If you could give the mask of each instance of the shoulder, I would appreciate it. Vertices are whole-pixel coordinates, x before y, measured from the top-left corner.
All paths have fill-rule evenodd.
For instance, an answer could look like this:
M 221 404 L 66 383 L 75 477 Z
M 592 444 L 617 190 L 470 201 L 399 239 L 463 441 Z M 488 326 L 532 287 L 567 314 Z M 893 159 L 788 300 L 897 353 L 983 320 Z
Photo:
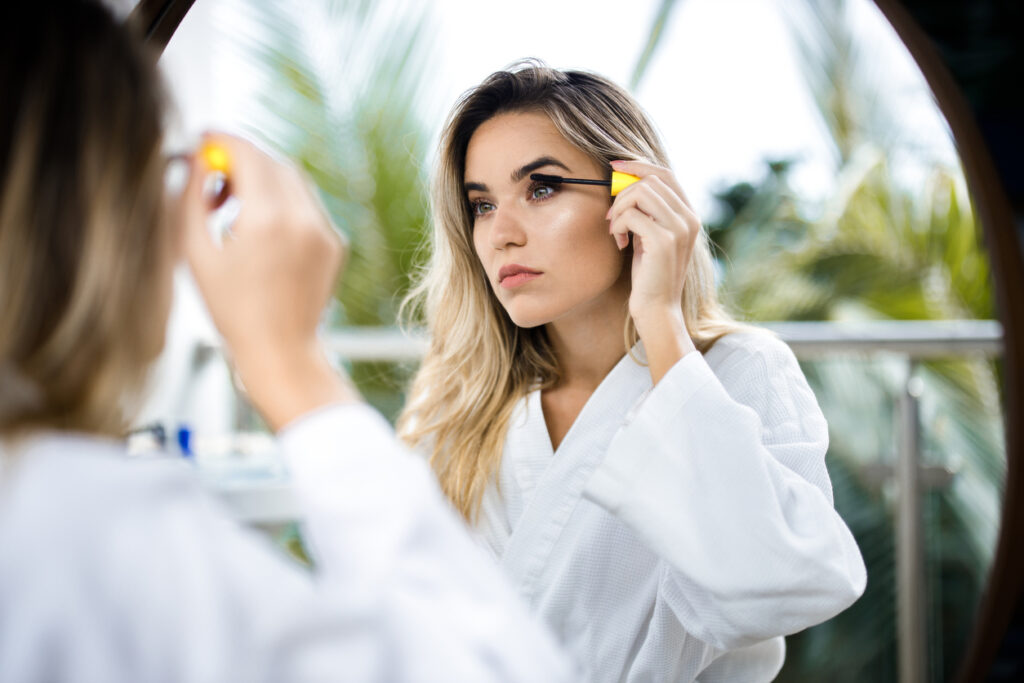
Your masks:
M 750 327 L 741 331 L 730 333 L 717 340 L 713 346 L 703 354 L 706 361 L 716 375 L 720 376 L 734 372 L 749 373 L 758 371 L 768 374 L 783 372 L 799 371 L 799 364 L 790 347 L 775 334 L 763 328 Z
M 131 458 L 116 442 L 84 436 L 51 436 L 32 438 L 19 447 L 5 448 L 3 468 L 0 478 L 0 546 L 13 552 L 0 551 L 0 572 L 20 572 L 28 568 L 63 563 L 67 572 L 79 569 L 87 574 L 91 565 L 107 565 L 111 549 L 118 546 L 133 546 L 140 562 L 150 554 L 147 550 L 161 541 L 161 528 L 168 520 L 167 512 L 181 502 L 199 496 L 198 484 L 183 464 L 175 461 Z
M 40 438 L 13 453 L 7 448 L 0 477 L 0 606 L 0 679 L 5 655 L 14 652 L 32 667 L 57 651 L 67 666 L 80 668 L 90 680 L 143 680 L 170 666 L 186 670 L 215 670 L 222 665 L 246 669 L 239 679 L 255 680 L 247 666 L 261 666 L 267 653 L 257 647 L 309 600 L 311 584 L 264 540 L 238 527 L 217 501 L 207 494 L 186 463 L 173 459 L 130 458 L 118 444 L 85 437 Z M 4 635 L 17 632 L 19 639 L 6 642 Z
M 188 494 L 197 484 L 183 463 L 169 458 L 136 458 L 129 456 L 121 445 L 111 440 L 81 435 L 46 435 L 29 439 L 21 445 L 6 449 L 0 494 L 4 519 L 17 515 L 32 515 L 40 529 L 56 526 L 82 525 L 121 517 L 125 511 L 137 507 L 135 515 L 169 497 Z
M 704 355 L 705 361 L 732 399 L 754 409 L 761 417 L 768 432 L 783 432 L 796 431 L 816 440 L 826 440 L 827 428 L 816 398 L 794 354 L 788 345 L 771 332 L 755 328 L 723 336 Z
M 14 447 L 4 444 L 0 477 L 0 605 L 0 634 L 16 629 L 26 650 L 20 656 L 38 657 L 37 643 L 45 641 L 73 661 L 87 644 L 101 660 L 115 644 L 109 637 L 113 632 L 130 633 L 133 641 L 166 627 L 168 612 L 151 609 L 160 591 L 143 591 L 148 577 L 165 578 L 181 546 L 172 540 L 173 516 L 191 505 L 194 479 L 183 464 L 130 458 L 117 443 L 84 436 L 39 436 Z M 100 618 L 108 628 L 98 631 L 85 622 Z M 129 647 L 124 639 L 117 647 Z

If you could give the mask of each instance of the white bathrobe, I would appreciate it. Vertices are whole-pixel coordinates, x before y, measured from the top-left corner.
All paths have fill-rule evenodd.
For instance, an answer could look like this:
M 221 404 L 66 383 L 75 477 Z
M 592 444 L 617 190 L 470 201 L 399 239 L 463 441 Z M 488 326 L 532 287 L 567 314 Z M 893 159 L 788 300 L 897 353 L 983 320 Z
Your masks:
M 865 589 L 866 571 L 852 535 L 833 507 L 831 487 L 824 460 L 828 439 L 826 422 L 791 350 L 766 332 L 728 334 L 705 355 L 690 352 L 653 389 L 649 369 L 625 355 L 595 391 L 554 454 L 544 420 L 539 391 L 528 394 L 512 417 L 497 485 L 486 490 L 477 529 L 523 597 L 541 614 L 582 666 L 588 681 L 769 681 L 778 673 L 784 658 L 783 637 L 830 618 L 853 603 Z
M 225 509 L 203 491 L 193 471 L 179 460 L 129 458 L 117 443 L 84 435 L 45 433 L 15 445 L 0 440 L 0 681 L 14 683 L 266 682 L 395 681 L 578 681 L 546 630 L 520 603 L 490 559 L 473 544 L 441 494 L 428 467 L 396 442 L 387 423 L 366 406 L 335 406 L 307 415 L 280 433 L 281 445 L 294 481 L 316 570 L 304 572 L 262 537 L 233 523 Z

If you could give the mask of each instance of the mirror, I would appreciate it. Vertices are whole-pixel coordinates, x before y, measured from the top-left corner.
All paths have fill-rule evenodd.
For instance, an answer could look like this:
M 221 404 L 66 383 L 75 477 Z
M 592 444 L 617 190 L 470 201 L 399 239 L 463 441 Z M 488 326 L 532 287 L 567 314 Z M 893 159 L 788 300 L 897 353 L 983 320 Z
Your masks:
M 443 115 L 459 93 L 518 57 L 537 56 L 554 66 L 591 68 L 633 88 L 664 136 L 678 174 L 719 248 L 719 274 L 722 293 L 737 315 L 773 324 L 798 352 L 831 426 L 829 464 L 837 506 L 855 534 L 869 568 L 869 590 L 855 606 L 831 621 L 788 639 L 787 664 L 778 680 L 822 679 L 828 676 L 895 680 L 910 668 L 930 680 L 952 679 L 967 646 L 974 614 L 994 552 L 1006 463 L 1000 379 L 1001 332 L 996 324 L 989 266 L 951 135 L 917 66 L 880 12 L 866 0 L 787 4 L 685 0 L 641 3 L 627 13 L 616 3 L 520 3 L 514 10 L 465 2 L 309 3 L 301 15 L 270 4 L 252 7 L 237 0 L 200 0 L 183 21 L 164 58 L 186 132 L 210 125 L 247 132 L 303 161 L 354 249 L 334 314 L 335 346 L 369 400 L 393 418 L 422 341 L 404 339 L 390 328 L 427 218 L 423 189 Z M 253 419 L 232 395 L 224 368 L 197 359 L 194 349 L 216 346 L 195 307 L 184 305 L 176 330 L 186 330 L 176 347 L 193 370 L 169 374 L 194 378 L 188 388 L 168 386 L 157 415 L 181 409 L 183 391 L 214 397 L 212 410 L 188 401 L 191 415 L 176 415 L 212 432 L 254 427 Z M 900 507 L 900 452 L 918 458 L 911 481 L 922 488 L 915 507 Z M 914 517 L 918 534 L 901 535 L 894 531 L 900 514 Z M 911 615 L 901 636 L 900 612 Z

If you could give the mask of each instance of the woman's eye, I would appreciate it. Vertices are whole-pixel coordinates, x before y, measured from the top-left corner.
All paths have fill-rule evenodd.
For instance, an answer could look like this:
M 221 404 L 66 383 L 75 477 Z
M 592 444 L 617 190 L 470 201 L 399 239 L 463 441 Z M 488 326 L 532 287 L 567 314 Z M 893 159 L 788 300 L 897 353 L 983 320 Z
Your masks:
M 494 210 L 494 206 L 492 203 L 481 200 L 471 201 L 471 211 L 474 216 L 482 216 Z
M 531 189 L 530 195 L 532 199 L 543 199 L 554 193 L 554 189 L 550 186 L 544 185 L 540 185 Z

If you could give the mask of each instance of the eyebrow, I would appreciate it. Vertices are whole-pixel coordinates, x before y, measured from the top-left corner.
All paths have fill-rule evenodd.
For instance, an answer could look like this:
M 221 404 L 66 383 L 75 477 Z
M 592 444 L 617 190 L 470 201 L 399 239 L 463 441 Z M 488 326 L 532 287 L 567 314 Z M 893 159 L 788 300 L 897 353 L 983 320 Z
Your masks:
M 513 171 L 510 176 L 512 182 L 517 183 L 524 179 L 532 172 L 540 168 L 547 166 L 556 166 L 571 173 L 571 169 L 563 163 L 555 158 L 550 156 L 545 156 L 536 159 Z M 485 184 L 473 182 L 464 183 L 464 187 L 467 192 L 472 191 L 476 191 L 487 192 L 488 188 Z

